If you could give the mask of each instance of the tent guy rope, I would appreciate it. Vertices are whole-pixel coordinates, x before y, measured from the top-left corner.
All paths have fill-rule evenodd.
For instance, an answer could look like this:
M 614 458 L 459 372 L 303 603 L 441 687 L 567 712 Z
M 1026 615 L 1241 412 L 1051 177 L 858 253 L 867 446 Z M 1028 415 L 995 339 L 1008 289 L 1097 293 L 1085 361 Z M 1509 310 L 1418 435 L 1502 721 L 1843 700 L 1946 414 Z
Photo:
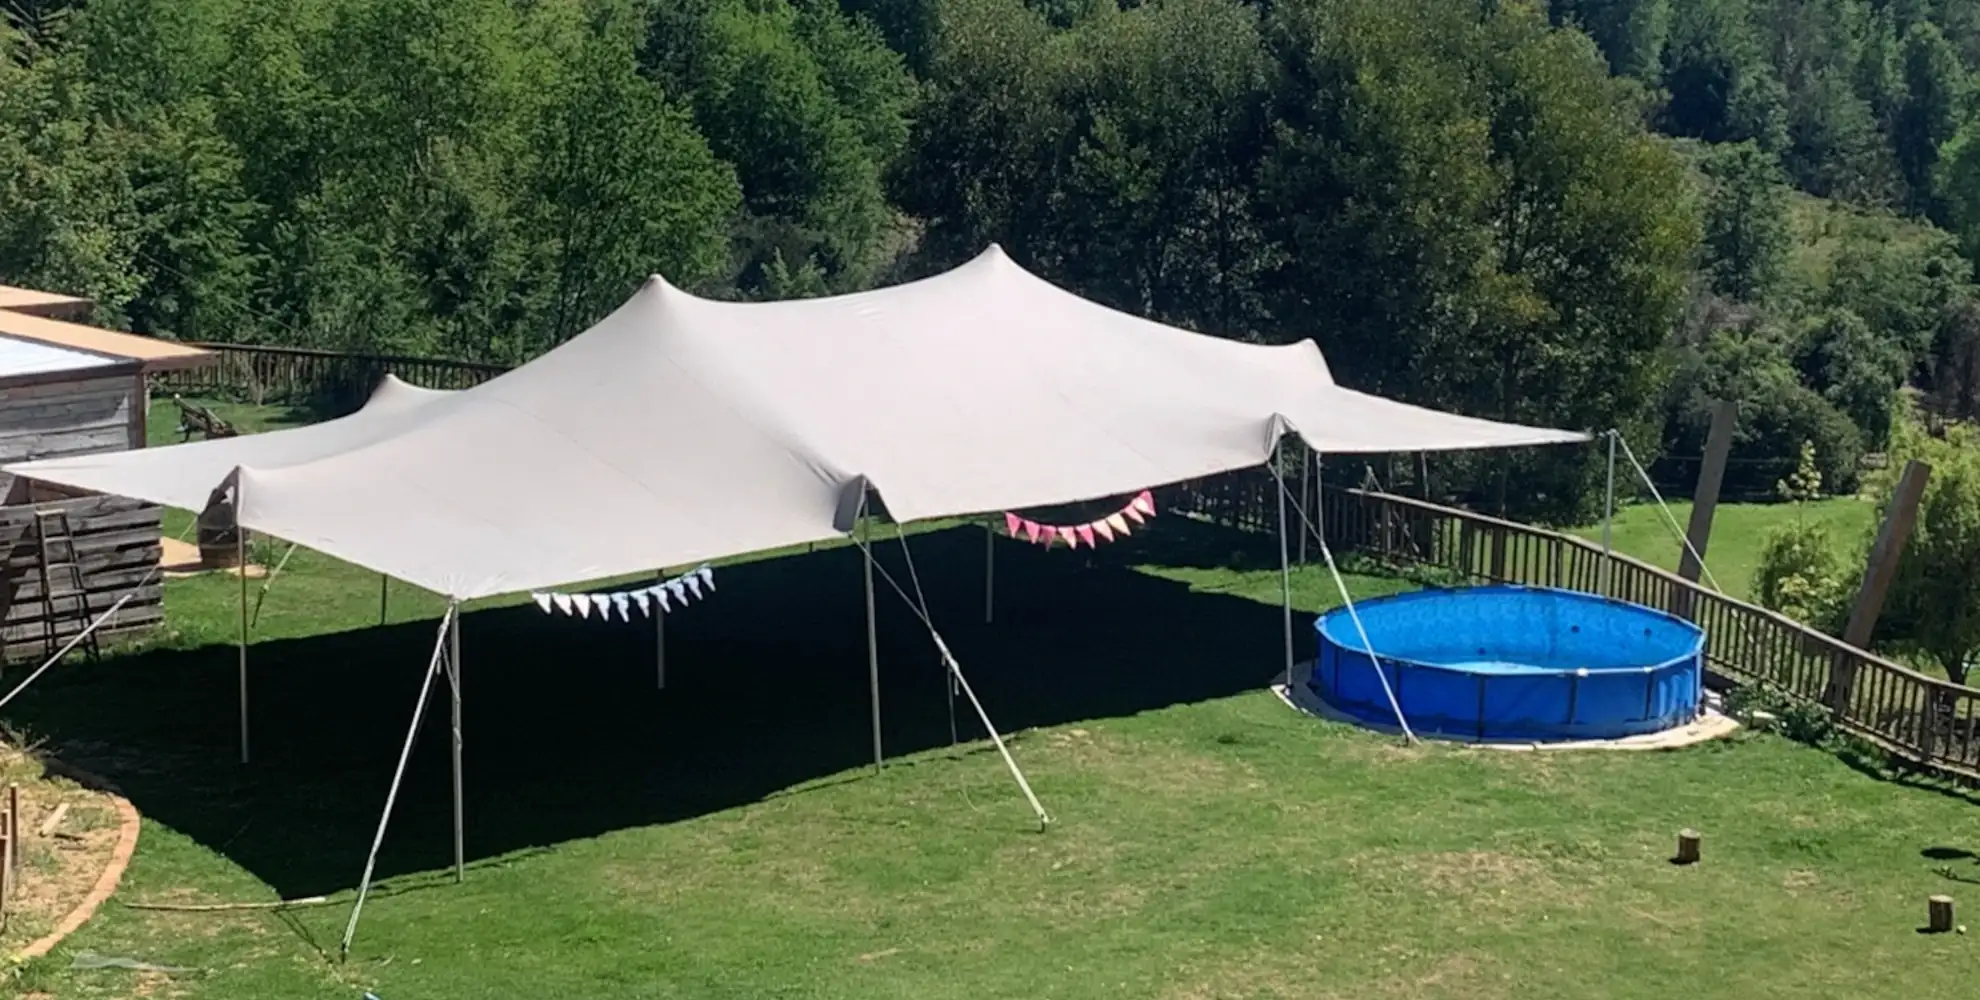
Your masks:
M 1381 657 L 1376 651 L 1323 533 L 1298 503 L 1294 502 L 1292 506 L 1306 529 L 1313 532 L 1324 560 L 1361 642 L 1363 651 L 1380 663 Z M 1410 726 L 1401 708 L 1386 673 L 1378 668 L 1375 672 L 1406 741 L 1412 744 L 1420 742 Z M 1287 491 L 1285 482 L 1274 467 L 1273 472 L 1283 502 Z M 1288 682 L 1290 696 L 1290 678 Z
M 398 797 L 406 769 L 428 702 L 433 680 L 440 672 L 442 659 L 449 653 L 449 636 L 453 633 L 459 614 L 459 603 L 450 604 L 439 625 L 433 651 L 423 678 L 413 714 L 393 776 L 361 878 L 359 890 L 340 943 L 340 957 L 347 958 L 372 881 L 376 860 Z
M 864 533 L 854 541 L 865 555 L 869 573 L 877 570 L 883 579 L 910 608 L 928 631 L 947 671 L 954 679 L 962 693 L 972 706 L 1007 768 L 1020 788 L 1038 820 L 1041 831 L 1050 825 L 1051 819 L 1011 754 L 1005 742 L 970 686 L 959 664 L 933 622 L 924 604 L 917 604 L 895 578 L 875 560 Z
M 1657 503 L 1664 520 L 1682 547 L 1697 563 L 1705 580 L 1716 591 L 1721 594 L 1726 593 L 1712 573 L 1702 554 L 1695 548 L 1678 523 L 1662 495 L 1619 431 L 1611 431 L 1613 441 L 1620 444 L 1625 456 Z

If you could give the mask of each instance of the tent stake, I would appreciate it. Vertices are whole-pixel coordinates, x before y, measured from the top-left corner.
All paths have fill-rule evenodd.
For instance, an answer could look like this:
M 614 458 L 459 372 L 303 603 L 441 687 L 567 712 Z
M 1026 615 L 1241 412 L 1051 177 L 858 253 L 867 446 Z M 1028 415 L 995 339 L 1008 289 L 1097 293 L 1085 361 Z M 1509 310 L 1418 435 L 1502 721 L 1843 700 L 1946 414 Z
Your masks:
M 864 556 L 864 589 L 869 668 L 870 704 L 874 766 L 877 772 L 883 768 L 883 752 L 877 646 L 877 628 L 873 581 L 873 560 L 870 544 L 870 513 L 863 510 L 860 522 L 860 547 Z M 862 509 L 866 505 L 862 499 Z
M 457 884 L 464 881 L 464 828 L 462 742 L 462 666 L 460 646 L 461 618 L 458 600 L 450 604 L 451 629 L 449 643 L 448 669 L 452 698 L 451 704 L 453 807 L 455 875 Z
M 242 502 L 241 484 L 237 475 L 235 482 L 234 509 L 236 536 L 237 573 L 239 578 L 238 700 L 239 715 L 240 763 L 249 764 L 250 756 L 248 704 L 248 645 L 249 641 L 248 568 L 246 538 L 246 528 L 241 524 Z
M 371 883 L 377 857 L 388 825 L 429 697 L 433 679 L 440 669 L 442 656 L 447 647 L 449 630 L 457 613 L 457 605 L 450 606 L 441 623 L 435 646 L 424 675 L 412 719 L 393 776 L 360 882 L 358 893 L 340 944 L 340 958 L 347 958 L 354 935 Z
M 1283 447 L 1276 447 L 1273 459 L 1273 472 L 1277 489 L 1278 537 L 1282 587 L 1282 606 L 1285 666 L 1285 681 L 1289 698 L 1294 684 L 1294 648 L 1290 580 L 1289 555 L 1287 535 L 1286 500 L 1287 487 L 1283 477 Z

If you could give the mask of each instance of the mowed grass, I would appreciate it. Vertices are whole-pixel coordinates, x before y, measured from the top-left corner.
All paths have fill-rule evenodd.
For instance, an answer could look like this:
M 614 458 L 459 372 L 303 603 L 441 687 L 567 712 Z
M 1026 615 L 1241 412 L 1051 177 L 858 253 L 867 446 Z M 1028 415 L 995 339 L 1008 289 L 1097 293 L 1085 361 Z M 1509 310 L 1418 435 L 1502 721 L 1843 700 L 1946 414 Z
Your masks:
M 335 905 L 277 912 L 163 913 L 112 905 L 53 955 L 19 970 L 13 992 L 33 996 L 509 998 L 1347 997 L 1961 997 L 1980 973 L 1974 937 L 1919 935 L 1926 894 L 1945 892 L 1980 907 L 1980 814 L 1965 796 L 1863 774 L 1829 754 L 1761 735 L 1662 753 L 1539 754 L 1424 746 L 1299 716 L 1263 690 L 1282 665 L 1276 547 L 1166 517 L 1132 541 L 1088 555 L 997 542 L 997 621 L 983 623 L 983 531 L 968 525 L 925 532 L 909 540 L 933 616 L 1056 822 L 1042 834 L 964 703 L 951 749 L 948 693 L 924 630 L 881 583 L 880 658 L 888 768 L 871 768 L 860 561 L 844 546 L 724 565 L 716 596 L 668 619 L 667 686 L 656 687 L 652 626 L 547 619 L 529 605 L 472 608 L 463 628 L 468 879 L 453 885 L 445 699 L 426 718 L 352 957 L 337 961 L 337 943 L 433 638 L 439 600 L 394 587 L 388 626 L 377 628 L 377 576 L 299 551 L 270 592 L 257 625 L 252 674 L 255 763 L 235 764 L 235 579 L 173 580 L 166 595 L 177 636 L 153 651 L 61 667 L 6 714 L 122 787 L 148 820 L 118 901 L 260 901 L 328 894 Z M 1293 573 L 1298 652 L 1310 654 L 1310 617 L 1339 599 L 1323 568 Z M 175 974 L 68 968 L 84 950 L 194 970 Z M 1667 862 L 1676 829 L 1704 831 L 1706 863 L 1682 869 Z M 909 586 L 900 543 L 877 546 L 887 570 Z M 1397 580 L 1352 576 L 1357 598 L 1400 589 Z
M 1856 497 L 1834 497 L 1799 505 L 1747 503 L 1721 504 L 1715 512 L 1711 537 L 1704 554 L 1704 564 L 1726 594 L 1750 600 L 1763 550 L 1770 533 L 1800 517 L 1824 527 L 1845 560 L 1857 560 L 1876 518 L 1873 503 Z M 1612 528 L 1612 545 L 1618 551 L 1674 572 L 1679 566 L 1683 548 L 1678 535 L 1688 526 L 1692 505 L 1688 500 L 1670 503 L 1669 519 L 1655 503 L 1641 503 L 1618 509 Z M 1602 540 L 1600 524 L 1580 528 L 1577 533 L 1593 542 Z

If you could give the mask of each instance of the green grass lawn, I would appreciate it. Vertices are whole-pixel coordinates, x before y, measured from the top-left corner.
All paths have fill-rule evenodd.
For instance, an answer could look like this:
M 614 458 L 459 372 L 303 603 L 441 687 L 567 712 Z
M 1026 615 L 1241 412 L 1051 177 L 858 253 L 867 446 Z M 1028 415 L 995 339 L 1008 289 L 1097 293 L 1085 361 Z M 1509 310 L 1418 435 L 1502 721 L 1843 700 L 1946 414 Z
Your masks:
M 1263 691 L 1282 660 L 1276 548 L 1169 517 L 1134 539 L 1087 555 L 999 542 L 997 623 L 982 622 L 982 531 L 968 526 L 925 531 L 911 541 L 933 615 L 1056 821 L 1044 834 L 966 713 L 952 750 L 945 685 L 925 633 L 885 590 L 878 609 L 887 769 L 870 768 L 860 561 L 844 546 L 725 565 L 716 596 L 668 619 L 668 686 L 655 689 L 651 626 L 547 619 L 530 606 L 478 606 L 464 622 L 468 878 L 452 885 L 445 709 L 428 716 L 351 960 L 335 960 L 338 939 L 431 641 L 439 601 L 397 589 L 381 629 L 375 575 L 300 552 L 268 595 L 252 656 L 256 763 L 234 764 L 233 579 L 173 581 L 166 599 L 177 636 L 153 651 L 63 666 L 7 710 L 7 718 L 122 786 L 148 819 L 119 901 L 221 902 L 330 895 L 337 905 L 277 912 L 157 913 L 111 905 L 54 954 L 16 972 L 15 992 L 43 997 L 354 998 L 368 988 L 385 1000 L 496 998 L 1394 998 L 1949 997 L 1966 995 L 1980 973 L 1980 940 L 1916 934 L 1931 892 L 1980 908 L 1980 814 L 1968 798 L 1864 774 L 1826 753 L 1762 735 L 1661 753 L 1538 754 L 1422 746 L 1302 716 Z M 1302 656 L 1312 615 L 1338 600 L 1324 569 L 1293 574 Z M 83 950 L 194 970 L 173 975 L 68 968 Z M 1681 869 L 1666 862 L 1676 829 L 1704 831 L 1706 863 Z M 1399 589 L 1396 580 L 1352 577 L 1357 597 Z M 898 543 L 880 557 L 903 575 Z
M 1855 559 L 1857 547 L 1873 527 L 1875 508 L 1868 501 L 1852 497 L 1828 498 L 1802 505 L 1744 503 L 1720 505 L 1715 513 L 1711 539 L 1705 551 L 1705 565 L 1727 594 L 1749 600 L 1765 540 L 1771 531 L 1799 516 L 1823 525 L 1849 559 Z M 1654 503 L 1632 505 L 1618 510 L 1612 529 L 1612 544 L 1616 550 L 1675 572 L 1679 565 L 1683 545 L 1662 511 Z M 1688 524 L 1692 506 L 1689 501 L 1673 502 L 1669 510 L 1680 531 Z M 1579 529 L 1580 536 L 1600 542 L 1600 524 Z

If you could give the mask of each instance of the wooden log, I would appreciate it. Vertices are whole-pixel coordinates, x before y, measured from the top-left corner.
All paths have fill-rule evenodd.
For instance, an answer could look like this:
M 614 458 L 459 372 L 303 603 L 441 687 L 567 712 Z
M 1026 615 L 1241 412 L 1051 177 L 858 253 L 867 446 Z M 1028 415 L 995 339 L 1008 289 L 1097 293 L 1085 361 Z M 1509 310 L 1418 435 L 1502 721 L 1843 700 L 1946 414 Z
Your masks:
M 41 838 L 47 838 L 53 836 L 70 809 L 70 804 L 66 802 L 57 804 L 50 814 L 39 827 L 38 834 Z
M 24 840 L 25 836 L 20 817 L 20 790 L 18 784 L 10 783 L 8 787 L 6 808 L 10 830 L 16 831 L 16 841 Z M 22 852 L 17 842 L 11 862 L 13 869 L 17 875 L 21 864 Z
M 1945 933 L 1954 930 L 1954 902 L 1951 896 L 1943 895 L 1933 895 L 1928 898 L 1928 919 L 1927 930 L 1931 933 Z
M 1679 831 L 1677 842 L 1677 850 L 1673 860 L 1676 865 L 1687 865 L 1698 863 L 1701 857 L 1700 833 L 1689 828 Z

